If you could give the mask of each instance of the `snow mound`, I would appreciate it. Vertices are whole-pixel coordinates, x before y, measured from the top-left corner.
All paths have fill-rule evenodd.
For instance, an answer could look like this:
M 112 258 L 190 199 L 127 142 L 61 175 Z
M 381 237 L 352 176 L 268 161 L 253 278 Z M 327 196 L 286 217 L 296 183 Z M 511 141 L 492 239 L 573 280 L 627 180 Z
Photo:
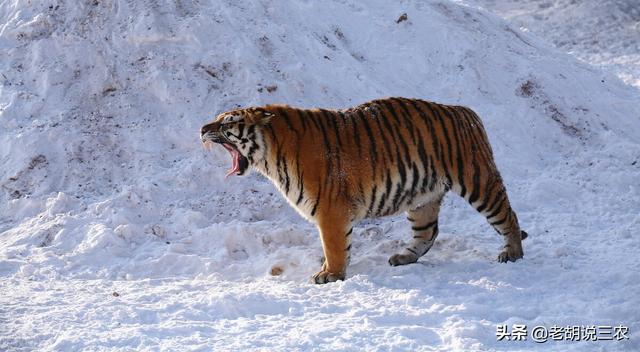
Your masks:
M 280 348 L 431 348 L 436 350 L 509 349 L 514 346 L 495 341 L 496 323 L 631 325 L 631 340 L 607 345 L 622 349 L 640 338 L 640 285 L 637 279 L 640 220 L 640 123 L 640 94 L 611 75 L 579 62 L 486 12 L 449 1 L 429 1 L 416 3 L 337 1 L 173 2 L 97 1 L 81 2 L 14 0 L 0 4 L 0 241 L 0 314 L 12 317 L 0 332 L 0 349 L 70 350 L 112 348 L 180 349 L 184 345 L 209 349 Z M 408 225 L 399 217 L 366 222 L 355 228 L 352 262 L 346 281 L 316 288 L 307 278 L 319 268 L 322 252 L 314 227 L 299 217 L 265 179 L 256 174 L 223 180 L 229 161 L 225 151 L 204 152 L 198 138 L 199 127 L 222 111 L 239 106 L 285 103 L 298 106 L 341 108 L 384 96 L 413 97 L 473 107 L 484 121 L 513 204 L 529 237 L 524 245 L 525 260 L 509 266 L 494 263 L 501 242 L 480 216 L 457 197 L 447 197 L 441 216 L 441 238 L 420 264 L 390 269 L 385 260 L 410 238 Z M 545 345 L 545 350 L 584 350 L 584 343 Z
M 618 0 L 610 1 L 588 0 L 577 1 L 573 0 L 539 1 L 535 0 L 469 0 L 495 12 L 525 30 L 530 30 L 548 40 L 561 49 L 574 55 L 582 60 L 612 71 L 626 83 L 640 88 L 640 27 L 640 3 L 636 0 Z

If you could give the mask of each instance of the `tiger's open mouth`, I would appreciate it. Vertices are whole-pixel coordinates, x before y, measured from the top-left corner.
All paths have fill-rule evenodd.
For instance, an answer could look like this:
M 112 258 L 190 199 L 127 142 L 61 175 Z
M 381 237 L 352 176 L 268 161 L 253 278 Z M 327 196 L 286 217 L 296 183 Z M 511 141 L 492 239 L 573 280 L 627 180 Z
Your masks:
M 233 174 L 238 175 L 243 175 L 248 167 L 248 160 L 242 155 L 240 153 L 235 146 L 229 143 L 222 142 L 222 146 L 231 154 L 232 160 L 232 167 L 227 171 L 226 178 Z
M 203 133 L 201 136 L 201 140 L 205 149 L 207 150 L 211 149 L 214 143 L 222 145 L 230 154 L 232 159 L 232 166 L 227 172 L 225 177 L 228 177 L 233 174 L 238 175 L 243 175 L 248 168 L 249 164 L 248 159 L 241 154 L 235 145 L 231 143 L 228 139 L 223 136 L 219 134 L 211 133 Z

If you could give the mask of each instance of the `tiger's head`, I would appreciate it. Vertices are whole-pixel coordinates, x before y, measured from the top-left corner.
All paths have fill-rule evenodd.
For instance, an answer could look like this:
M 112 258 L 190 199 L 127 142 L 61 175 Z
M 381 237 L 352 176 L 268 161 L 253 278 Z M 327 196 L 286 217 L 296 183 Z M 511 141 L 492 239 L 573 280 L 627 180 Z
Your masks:
M 213 142 L 221 145 L 230 153 L 232 160 L 232 166 L 227 172 L 226 176 L 234 175 L 244 175 L 249 166 L 261 161 L 264 157 L 266 148 L 263 133 L 263 127 L 268 124 L 273 115 L 273 113 L 263 108 L 257 108 L 238 109 L 219 114 L 214 121 L 201 127 L 201 140 L 207 149 Z

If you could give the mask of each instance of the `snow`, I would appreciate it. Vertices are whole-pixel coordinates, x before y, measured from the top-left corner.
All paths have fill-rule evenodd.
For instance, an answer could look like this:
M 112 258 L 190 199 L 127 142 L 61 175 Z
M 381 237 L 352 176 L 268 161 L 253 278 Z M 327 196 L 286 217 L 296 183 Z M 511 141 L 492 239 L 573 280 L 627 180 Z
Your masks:
M 507 19 L 513 24 L 524 30 L 530 30 L 548 40 L 561 49 L 573 54 L 582 60 L 614 73 L 626 83 L 640 88 L 640 27 L 640 7 L 637 0 L 619 0 L 609 1 L 587 0 L 578 1 L 572 0 L 539 1 L 534 0 L 469 0 L 474 4 L 479 5 L 494 12 Z
M 543 39 L 470 4 L 446 1 L 407 2 L 355 1 L 157 2 L 110 1 L 72 2 L 12 0 L 0 5 L 0 350 L 242 350 L 246 349 L 407 350 L 640 350 L 640 264 L 638 260 L 640 220 L 640 95 L 635 64 L 617 61 L 608 52 L 583 41 L 572 53 L 596 65 L 617 62 L 609 71 L 579 61 L 565 52 L 577 46 L 554 48 Z M 198 137 L 199 127 L 220 112 L 238 106 L 285 103 L 297 106 L 341 108 L 384 96 L 405 96 L 470 106 L 482 116 L 513 205 L 529 237 L 524 243 L 525 259 L 504 265 L 494 261 L 502 243 L 483 218 L 456 196 L 447 196 L 440 218 L 440 237 L 429 254 L 412 266 L 390 267 L 386 260 L 412 236 L 403 215 L 360 223 L 355 229 L 347 281 L 317 286 L 308 279 L 320 266 L 322 251 L 315 228 L 300 217 L 266 179 L 258 175 L 223 178 L 230 161 L 226 150 L 204 151 Z M 495 341 L 497 324 L 558 325 L 627 325 L 630 340 L 587 342 Z M 550 20 L 535 20 L 541 35 L 572 36 L 573 25 L 552 11 L 554 7 L 538 9 L 526 1 L 522 20 L 553 14 Z M 614 54 L 637 56 L 639 50 L 610 34 Z M 608 7 L 582 5 L 603 14 L 581 28 L 618 13 Z M 395 22 L 405 12 L 408 20 Z

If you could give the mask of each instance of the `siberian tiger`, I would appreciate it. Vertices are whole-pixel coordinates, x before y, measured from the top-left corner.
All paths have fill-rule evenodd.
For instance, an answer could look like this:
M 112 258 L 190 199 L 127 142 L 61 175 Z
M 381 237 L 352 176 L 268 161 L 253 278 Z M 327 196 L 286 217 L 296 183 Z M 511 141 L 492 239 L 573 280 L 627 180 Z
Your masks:
M 361 219 L 391 215 L 405 210 L 414 235 L 407 248 L 389 258 L 389 264 L 393 266 L 414 263 L 431 248 L 438 234 L 438 215 L 443 197 L 450 189 L 460 195 L 482 214 L 505 240 L 504 248 L 498 256 L 500 262 L 515 261 L 523 256 L 521 240 L 528 235 L 520 229 L 516 215 L 510 205 L 504 185 L 494 162 L 491 146 L 479 117 L 470 108 L 405 98 L 389 98 L 376 100 L 346 110 L 302 109 L 281 105 L 271 105 L 234 110 L 222 113 L 212 122 L 201 127 L 201 141 L 208 147 L 212 142 L 220 144 L 231 153 L 232 167 L 226 175 L 244 175 L 250 166 L 269 178 L 298 212 L 319 227 L 325 259 L 322 269 L 312 277 L 316 283 L 325 283 L 344 279 L 350 255 L 352 227 Z

